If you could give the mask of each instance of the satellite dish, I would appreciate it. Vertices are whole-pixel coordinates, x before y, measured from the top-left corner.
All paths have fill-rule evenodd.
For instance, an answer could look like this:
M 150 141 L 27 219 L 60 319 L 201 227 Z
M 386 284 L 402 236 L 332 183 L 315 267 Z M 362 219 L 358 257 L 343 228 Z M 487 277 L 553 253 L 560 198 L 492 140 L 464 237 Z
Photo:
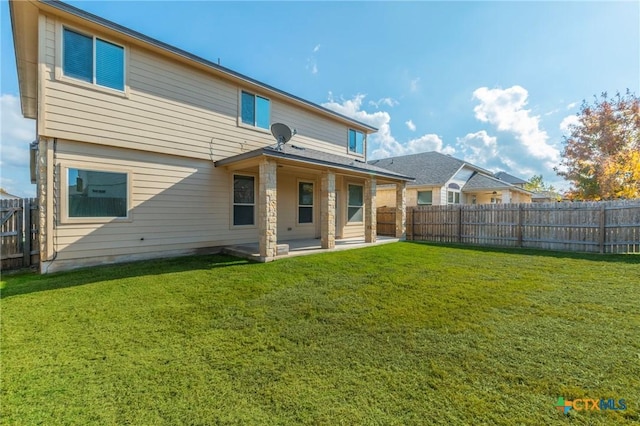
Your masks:
M 291 138 L 291 137 L 297 133 L 295 129 L 293 131 L 286 125 L 282 123 L 275 123 L 271 125 L 271 132 L 277 142 L 277 150 L 282 150 L 282 146 L 288 142 Z

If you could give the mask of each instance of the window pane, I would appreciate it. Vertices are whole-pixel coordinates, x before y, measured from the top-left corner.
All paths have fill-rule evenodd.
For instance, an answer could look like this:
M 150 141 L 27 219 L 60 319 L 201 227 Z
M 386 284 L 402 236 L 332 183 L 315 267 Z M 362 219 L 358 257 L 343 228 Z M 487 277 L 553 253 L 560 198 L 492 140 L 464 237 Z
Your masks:
M 456 191 L 455 196 L 455 203 L 458 204 L 460 203 L 460 193 L 457 193 Z
M 269 129 L 270 125 L 270 100 L 257 96 L 256 99 L 256 126 L 266 129 Z
M 243 124 L 255 125 L 255 99 L 254 95 L 242 91 L 241 102 L 241 116 Z
M 348 206 L 363 206 L 363 187 L 356 185 L 349 185 L 348 190 L 349 188 L 349 193 Z
M 234 203 L 238 204 L 254 204 L 254 177 L 248 176 L 234 176 Z
M 452 191 L 448 191 L 448 203 L 452 204 L 453 202 L 453 193 Z
M 313 205 L 313 183 L 304 183 L 300 182 L 299 185 L 299 205 Z
M 238 205 L 234 205 L 234 225 L 254 225 L 254 206 Z
M 361 132 L 355 132 L 356 144 L 355 152 L 361 154 L 365 153 L 364 152 L 364 134 Z
M 432 191 L 418 191 L 417 200 L 418 204 L 427 205 L 433 204 L 432 203 Z
M 96 39 L 96 84 L 119 90 L 124 90 L 124 48 L 99 39 Z
M 68 178 L 69 217 L 127 217 L 127 173 L 105 172 L 75 169 L 69 169 Z
M 299 223 L 313 223 L 313 208 L 311 207 L 299 207 L 298 217 L 299 221 Z
M 355 152 L 356 148 L 356 138 L 355 131 L 353 130 L 349 130 L 348 139 L 349 147 L 349 151 Z
M 363 208 L 361 207 L 349 207 L 348 210 L 348 221 L 351 222 L 362 222 L 363 220 Z
M 70 30 L 64 28 L 63 43 L 63 73 L 67 76 L 92 83 L 93 81 L 93 39 Z

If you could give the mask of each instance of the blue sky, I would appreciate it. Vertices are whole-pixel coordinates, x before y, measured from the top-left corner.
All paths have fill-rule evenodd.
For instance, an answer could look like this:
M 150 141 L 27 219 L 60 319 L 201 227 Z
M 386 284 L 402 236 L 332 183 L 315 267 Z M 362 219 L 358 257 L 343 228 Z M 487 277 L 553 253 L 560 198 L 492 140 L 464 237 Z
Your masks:
M 607 90 L 610 94 L 627 89 L 640 93 L 640 2 L 245 2 L 71 1 L 73 5 L 210 60 L 274 86 L 378 127 L 380 131 L 369 140 L 369 159 L 438 149 L 493 171 L 504 170 L 523 178 L 542 173 L 546 181 L 564 189 L 568 185 L 552 171 L 562 147 L 563 129 L 572 122 L 582 100 Z M 27 143 L 35 138 L 35 122 L 19 119 L 17 80 L 7 1 L 1 0 L 2 186 L 18 195 L 33 195 L 36 189 L 29 182 Z

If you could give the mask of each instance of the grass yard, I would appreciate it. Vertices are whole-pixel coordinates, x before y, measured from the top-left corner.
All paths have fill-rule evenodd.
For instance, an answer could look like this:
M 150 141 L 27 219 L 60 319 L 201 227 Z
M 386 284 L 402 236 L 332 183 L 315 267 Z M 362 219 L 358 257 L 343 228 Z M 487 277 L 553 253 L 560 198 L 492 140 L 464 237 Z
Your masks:
M 18 425 L 59 424 L 209 425 L 214 424 L 492 424 L 553 424 L 608 425 L 640 422 L 640 256 L 600 256 L 439 246 L 405 242 L 349 251 L 286 259 L 268 264 L 257 264 L 226 256 L 206 256 L 138 263 L 42 276 L 29 274 L 3 277 L 1 308 L 1 423 Z M 570 401 L 578 398 L 626 400 L 626 410 L 570 411 L 566 417 L 554 408 L 559 395 Z

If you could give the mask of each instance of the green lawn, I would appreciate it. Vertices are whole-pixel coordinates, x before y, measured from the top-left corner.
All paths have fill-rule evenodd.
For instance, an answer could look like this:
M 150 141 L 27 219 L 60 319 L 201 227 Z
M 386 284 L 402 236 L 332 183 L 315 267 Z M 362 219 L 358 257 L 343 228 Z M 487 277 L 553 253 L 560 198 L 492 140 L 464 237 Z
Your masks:
M 226 256 L 206 256 L 138 263 L 43 276 L 31 275 L 4 276 L 1 306 L 1 381 L 0 422 L 4 424 L 132 424 L 136 425 L 287 424 L 572 424 L 607 425 L 640 422 L 640 256 L 589 256 L 548 252 L 477 249 L 409 243 L 397 243 L 363 249 L 287 259 L 268 264 L 257 264 Z M 558 397 L 626 400 L 626 411 L 570 411 L 567 418 L 553 407 Z

